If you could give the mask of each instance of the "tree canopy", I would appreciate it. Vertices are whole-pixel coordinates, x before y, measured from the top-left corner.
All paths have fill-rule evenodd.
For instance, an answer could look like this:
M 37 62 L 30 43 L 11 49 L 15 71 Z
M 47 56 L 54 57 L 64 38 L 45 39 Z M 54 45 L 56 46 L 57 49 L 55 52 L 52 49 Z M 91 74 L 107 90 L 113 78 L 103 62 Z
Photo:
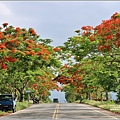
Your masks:
M 14 92 L 17 98 L 18 93 L 20 96 L 20 101 L 23 101 L 25 90 L 29 89 L 34 92 L 32 94 L 34 98 L 34 93 L 41 99 L 47 100 L 51 90 L 57 89 L 58 90 L 62 90 L 66 92 L 66 99 L 70 102 L 72 102 L 72 97 L 75 100 L 79 99 L 80 101 L 83 99 L 99 99 L 104 100 L 102 99 L 108 100 L 108 92 L 113 91 L 117 91 L 118 95 L 118 100 L 120 100 L 120 40 L 120 14 L 116 12 L 112 15 L 110 19 L 104 20 L 98 25 L 94 27 L 92 26 L 82 26 L 80 30 L 76 30 L 75 32 L 77 35 L 70 37 L 68 39 L 63 46 L 54 47 L 49 44 L 53 41 L 49 39 L 43 39 L 37 34 L 33 28 L 29 28 L 28 30 L 24 28 L 9 26 L 8 23 L 3 23 L 0 29 L 0 81 L 1 85 L 0 87 L 1 93 L 5 91 L 10 92 Z M 65 86 L 59 89 L 57 82 L 59 82 Z M 103 93 L 105 93 L 105 97 L 103 97 Z

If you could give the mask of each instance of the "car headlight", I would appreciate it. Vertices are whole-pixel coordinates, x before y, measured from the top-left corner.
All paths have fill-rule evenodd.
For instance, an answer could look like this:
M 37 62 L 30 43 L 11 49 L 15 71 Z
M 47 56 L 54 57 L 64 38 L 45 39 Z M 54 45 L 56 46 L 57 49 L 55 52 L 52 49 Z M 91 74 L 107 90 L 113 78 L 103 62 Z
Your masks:
M 0 105 L 1 105 L 1 104 L 0 103 Z

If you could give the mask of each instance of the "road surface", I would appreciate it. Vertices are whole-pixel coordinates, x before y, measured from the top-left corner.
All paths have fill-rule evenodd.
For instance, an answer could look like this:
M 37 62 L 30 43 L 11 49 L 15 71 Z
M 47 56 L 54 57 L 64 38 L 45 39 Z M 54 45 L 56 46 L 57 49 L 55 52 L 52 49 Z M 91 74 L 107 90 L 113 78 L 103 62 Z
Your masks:
M 47 103 L 45 104 L 34 104 L 30 107 L 26 109 L 15 112 L 17 113 L 12 113 L 9 115 L 2 117 L 0 117 L 0 120 L 56 120 L 54 119 L 63 120 L 120 120 L 120 115 L 109 112 L 89 105 L 73 103 Z

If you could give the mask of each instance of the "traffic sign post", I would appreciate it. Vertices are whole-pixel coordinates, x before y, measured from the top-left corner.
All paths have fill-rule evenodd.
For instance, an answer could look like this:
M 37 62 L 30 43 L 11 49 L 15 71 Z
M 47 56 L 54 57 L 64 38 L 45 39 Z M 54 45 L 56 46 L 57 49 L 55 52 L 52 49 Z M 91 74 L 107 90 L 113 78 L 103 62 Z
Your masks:
M 26 90 L 26 92 L 28 95 L 28 103 L 30 100 L 30 96 L 31 90 Z

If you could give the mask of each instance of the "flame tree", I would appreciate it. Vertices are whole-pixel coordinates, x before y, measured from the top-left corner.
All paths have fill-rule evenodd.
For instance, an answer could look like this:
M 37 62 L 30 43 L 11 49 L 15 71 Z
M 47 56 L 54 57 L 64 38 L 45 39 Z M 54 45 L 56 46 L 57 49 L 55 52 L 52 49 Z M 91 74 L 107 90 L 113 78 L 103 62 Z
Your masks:
M 106 92 L 106 100 L 108 100 L 108 92 L 111 91 L 115 91 L 115 90 L 120 88 L 119 82 L 120 74 L 119 67 L 120 69 L 120 14 L 116 13 L 114 14 L 113 14 L 109 20 L 103 20 L 101 24 L 96 26 L 97 27 L 87 26 L 83 26 L 80 30 L 76 30 L 77 36 L 69 37 L 67 42 L 64 43 L 64 46 L 58 46 L 58 48 L 62 49 L 62 53 L 60 50 L 59 53 L 61 59 L 66 61 L 67 58 L 67 63 L 68 65 L 73 67 L 77 64 L 81 64 L 84 63 L 83 70 L 80 70 L 84 73 L 79 72 L 78 74 L 83 76 L 81 81 L 78 82 L 84 84 L 84 91 L 86 88 L 86 92 L 89 99 L 91 98 L 90 93 L 96 91 L 96 92 L 100 89 L 102 90 L 98 92 Z M 69 74 L 68 76 L 71 77 L 71 74 L 74 76 L 76 72 L 81 67 L 76 67 L 76 70 L 73 70 L 72 73 L 70 74 L 65 70 L 61 72 L 61 76 L 65 72 Z M 76 85 L 76 88 L 80 88 L 79 83 L 77 87 Z M 72 83 L 72 82 L 73 81 L 69 82 Z M 119 97 L 119 92 L 118 95 Z M 97 99 L 97 94 L 96 97 Z
M 27 86 L 28 89 L 30 83 L 36 83 L 36 76 L 40 76 L 44 77 L 45 74 L 48 73 L 52 76 L 54 76 L 55 72 L 59 67 L 61 63 L 56 59 L 53 48 L 50 44 L 51 40 L 49 39 L 41 39 L 39 35 L 37 35 L 37 34 L 33 28 L 29 28 L 28 30 L 24 28 L 15 27 L 11 26 L 8 26 L 8 23 L 4 23 L 2 27 L 0 29 L 0 69 L 1 73 L 0 74 L 1 78 L 0 83 L 1 81 L 1 91 L 5 93 L 5 89 L 8 89 L 10 93 L 11 92 L 15 92 L 15 97 L 17 92 L 20 94 L 20 101 L 23 101 L 24 99 L 24 92 Z M 52 78 L 49 79 L 51 80 L 50 82 L 51 84 Z M 52 89 L 54 88 L 53 86 Z

